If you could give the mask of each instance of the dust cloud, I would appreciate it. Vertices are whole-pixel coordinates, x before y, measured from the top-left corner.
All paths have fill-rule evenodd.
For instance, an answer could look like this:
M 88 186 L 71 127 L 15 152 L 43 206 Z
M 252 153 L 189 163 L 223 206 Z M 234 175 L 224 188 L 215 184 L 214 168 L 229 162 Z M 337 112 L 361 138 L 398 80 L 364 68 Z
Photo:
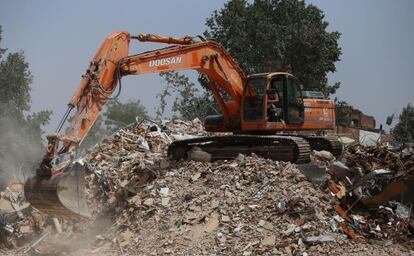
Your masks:
M 40 140 L 31 129 L 34 127 L 28 127 L 23 124 L 25 123 L 12 118 L 2 117 L 0 119 L 0 188 L 4 188 L 10 180 L 17 180 L 23 182 L 31 175 L 32 175 L 42 159 L 45 149 Z

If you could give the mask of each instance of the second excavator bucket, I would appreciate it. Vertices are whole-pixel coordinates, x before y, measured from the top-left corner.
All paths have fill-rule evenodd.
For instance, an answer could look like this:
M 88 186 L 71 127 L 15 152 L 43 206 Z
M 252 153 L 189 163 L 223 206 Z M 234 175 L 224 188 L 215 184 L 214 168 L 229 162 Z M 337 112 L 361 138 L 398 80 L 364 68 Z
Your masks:
M 91 216 L 85 199 L 85 169 L 83 165 L 77 162 L 66 167 L 63 173 L 52 177 L 44 176 L 35 176 L 28 179 L 25 184 L 24 188 L 26 199 L 37 209 L 45 213 L 53 216 L 80 217 L 88 218 Z

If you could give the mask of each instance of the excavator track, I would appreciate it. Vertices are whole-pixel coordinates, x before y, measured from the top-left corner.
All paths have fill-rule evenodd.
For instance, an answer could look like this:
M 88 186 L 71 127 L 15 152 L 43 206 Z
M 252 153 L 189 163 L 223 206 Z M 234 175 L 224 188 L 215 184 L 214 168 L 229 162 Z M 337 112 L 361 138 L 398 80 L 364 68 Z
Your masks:
M 280 161 L 287 161 L 299 164 L 308 163 L 310 160 L 310 156 L 311 148 L 308 142 L 303 138 L 292 136 L 262 135 L 228 135 L 222 136 L 202 137 L 176 141 L 171 144 L 168 149 L 168 154 L 171 158 L 176 160 L 187 157 L 187 152 L 194 147 L 198 147 L 211 154 L 211 160 L 231 159 L 235 158 L 240 154 L 250 155 L 252 153 L 267 158 Z
M 308 141 L 312 150 L 316 150 L 318 151 L 325 150 L 331 152 L 337 159 L 342 153 L 342 145 L 338 139 L 334 136 L 316 136 L 308 135 L 306 136 L 300 136 L 303 138 Z

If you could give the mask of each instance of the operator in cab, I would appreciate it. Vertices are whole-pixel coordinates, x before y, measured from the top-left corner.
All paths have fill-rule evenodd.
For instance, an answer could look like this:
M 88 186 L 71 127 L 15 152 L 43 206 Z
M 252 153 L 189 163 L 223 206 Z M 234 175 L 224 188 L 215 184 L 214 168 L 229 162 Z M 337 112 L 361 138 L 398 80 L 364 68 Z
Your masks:
M 280 109 L 281 104 L 279 101 L 279 97 L 277 92 L 276 89 L 269 89 L 267 92 L 268 99 L 267 100 L 267 113 L 268 121 L 271 122 L 280 122 L 282 118 L 282 114 L 283 112 L 281 108 Z

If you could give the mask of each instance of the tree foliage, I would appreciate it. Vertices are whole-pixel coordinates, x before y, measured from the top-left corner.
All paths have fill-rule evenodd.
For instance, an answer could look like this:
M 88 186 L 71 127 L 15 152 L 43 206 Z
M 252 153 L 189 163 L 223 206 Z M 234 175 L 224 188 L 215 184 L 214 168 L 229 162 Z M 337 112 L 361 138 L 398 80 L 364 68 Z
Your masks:
M 172 111 L 177 114 L 182 118 L 186 120 L 192 120 L 195 118 L 202 120 L 209 114 L 218 112 L 218 106 L 212 97 L 210 92 L 206 90 L 200 91 L 196 84 L 190 81 L 188 77 L 177 72 L 162 72 L 160 75 L 168 85 L 161 93 L 156 96 L 160 99 L 160 106 L 157 111 L 157 117 L 161 117 L 164 113 L 167 104 L 166 97 L 174 95 L 176 96 L 172 106 Z M 208 84 L 203 79 L 207 78 L 203 76 L 199 76 L 199 80 L 201 84 Z
M 23 123 L 23 125 L 35 130 L 40 130 L 40 127 L 48 123 L 51 113 L 50 111 L 42 111 L 28 115 L 26 114 L 30 111 L 31 99 L 30 93 L 31 91 L 31 85 L 33 78 L 29 69 L 29 65 L 25 59 L 24 52 L 10 53 L 3 60 L 3 56 L 7 49 L 0 48 L 0 117 L 5 118 L 12 118 Z M 1 34 L 2 30 L 0 25 L 0 43 L 1 41 Z M 39 134 L 37 131 L 35 134 Z
M 414 107 L 410 104 L 409 104 L 404 108 L 403 108 L 402 112 L 399 117 L 399 122 L 392 131 L 393 134 L 396 140 L 401 143 L 414 143 Z
M 304 85 L 306 89 L 319 90 L 328 95 L 335 92 L 339 87 L 339 83 L 329 86 L 327 82 L 327 73 L 336 71 L 335 62 L 339 60 L 341 50 L 338 44 L 340 33 L 336 31 L 332 32 L 327 31 L 328 23 L 324 19 L 324 13 L 314 5 L 307 5 L 304 1 L 292 0 L 256 0 L 249 4 L 246 0 L 230 0 L 222 9 L 213 13 L 206 23 L 208 28 L 204 33 L 207 38 L 220 42 L 240 64 L 246 73 L 257 73 L 274 71 L 281 67 L 290 65 L 294 73 Z
M 51 111 L 42 111 L 30 114 L 31 96 L 31 85 L 33 78 L 29 69 L 29 64 L 25 61 L 25 56 L 23 52 L 9 53 L 3 58 L 7 50 L 0 48 L 0 118 L 4 120 L 8 120 L 12 119 L 19 123 L 19 129 L 23 131 L 26 136 L 30 136 L 37 141 L 40 146 L 41 144 L 41 136 L 42 132 L 41 127 L 47 124 L 50 118 Z M 2 30 L 0 25 L 0 43 Z M 3 125 L 7 122 L 1 122 Z
M 22 166 L 28 168 L 36 166 L 36 161 L 40 159 L 45 149 L 41 137 L 43 133 L 42 127 L 47 124 L 50 118 L 51 111 L 42 111 L 35 113 L 30 113 L 31 98 L 30 94 L 31 90 L 32 77 L 23 52 L 9 53 L 6 56 L 7 49 L 0 48 L 0 171 L 3 175 L 0 178 L 1 183 L 5 182 L 12 177 L 18 176 Z M 1 41 L 1 25 L 0 27 L 0 43 Z
M 335 109 L 336 107 L 336 124 L 339 125 L 346 126 L 350 126 L 351 122 L 350 116 L 353 110 L 353 107 L 346 102 L 344 101 L 338 101 L 340 102 L 336 102 Z
M 117 130 L 127 125 L 136 121 L 136 119 L 147 119 L 148 115 L 146 110 L 139 100 L 133 101 L 131 100 L 125 103 L 123 103 L 116 99 L 108 103 L 102 115 L 98 118 L 85 139 L 84 140 L 81 145 L 81 149 L 87 149 L 95 145 L 96 143 L 101 141 L 101 140 Z
M 327 97 L 335 92 L 340 86 L 339 82 L 328 85 L 327 73 L 336 71 L 335 62 L 339 60 L 342 51 L 338 45 L 340 33 L 336 31 L 330 32 L 326 29 L 329 24 L 325 21 L 323 12 L 315 6 L 306 4 L 302 1 L 296 0 L 256 0 L 251 3 L 245 0 L 229 0 L 222 9 L 214 11 L 206 21 L 207 30 L 203 33 L 206 38 L 221 43 L 240 65 L 246 74 L 276 71 L 290 67 L 293 73 L 304 85 L 307 90 L 319 90 Z M 195 85 L 185 81 L 185 77 L 180 77 L 176 74 L 168 77 L 161 75 L 170 86 L 159 95 L 161 103 L 159 115 L 166 107 L 165 97 L 171 96 L 171 89 L 180 90 L 174 103 L 173 108 L 185 118 L 191 118 L 195 116 L 202 118 L 206 116 L 206 107 L 200 111 L 196 106 L 205 106 L 212 105 L 213 99 L 207 85 L 205 76 L 200 75 L 199 80 L 205 92 L 199 94 Z M 218 108 L 217 104 L 213 104 Z
M 32 76 L 28 68 L 28 64 L 22 51 L 18 53 L 9 53 L 6 58 L 1 60 L 0 67 L 0 115 L 3 116 L 7 115 L 17 117 L 20 119 L 24 118 L 24 112 L 30 110 L 30 85 L 32 81 Z
M 135 118 L 141 119 L 145 119 L 149 117 L 145 108 L 141 103 L 140 100 L 133 101 L 131 100 L 125 103 L 121 103 L 118 99 L 110 101 L 107 108 L 106 112 L 104 113 L 105 121 L 107 125 L 113 125 L 119 128 L 131 123 L 137 119 Z

